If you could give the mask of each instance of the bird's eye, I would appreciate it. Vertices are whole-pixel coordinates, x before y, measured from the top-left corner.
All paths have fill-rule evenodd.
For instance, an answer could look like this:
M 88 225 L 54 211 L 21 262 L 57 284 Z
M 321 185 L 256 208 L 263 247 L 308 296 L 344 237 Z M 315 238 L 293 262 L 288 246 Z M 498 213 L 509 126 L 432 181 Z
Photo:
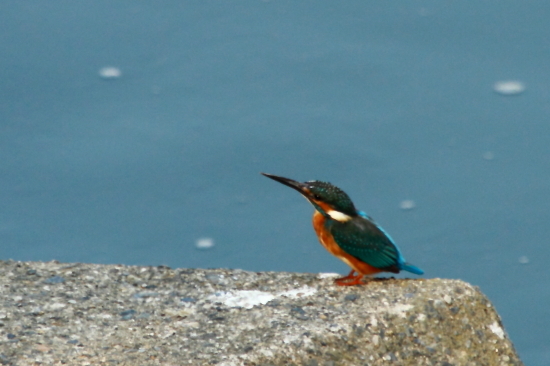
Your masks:
M 321 199 L 320 195 L 316 194 L 313 195 L 314 199 L 319 200 Z

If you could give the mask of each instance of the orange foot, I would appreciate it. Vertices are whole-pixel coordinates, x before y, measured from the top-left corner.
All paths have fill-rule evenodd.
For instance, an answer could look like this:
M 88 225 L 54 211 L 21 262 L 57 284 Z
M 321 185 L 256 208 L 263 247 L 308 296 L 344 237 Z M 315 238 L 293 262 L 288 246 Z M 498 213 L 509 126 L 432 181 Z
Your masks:
M 361 285 L 365 284 L 362 282 L 363 274 L 358 274 L 355 276 L 352 274 L 356 272 L 352 270 L 348 276 L 336 279 L 335 284 L 339 286 L 346 286 Z
M 335 279 L 335 282 L 339 282 L 348 280 L 352 279 L 356 277 L 354 274 L 356 272 L 355 270 L 351 270 L 351 271 L 347 276 Z

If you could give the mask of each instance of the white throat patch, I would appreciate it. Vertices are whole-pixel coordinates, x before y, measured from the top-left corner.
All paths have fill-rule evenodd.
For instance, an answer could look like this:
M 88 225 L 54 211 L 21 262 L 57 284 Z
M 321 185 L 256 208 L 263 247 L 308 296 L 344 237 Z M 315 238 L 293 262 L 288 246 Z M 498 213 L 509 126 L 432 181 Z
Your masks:
M 352 217 L 341 212 L 333 210 L 329 210 L 331 211 L 327 211 L 327 214 L 333 219 L 340 222 L 344 222 L 348 221 L 352 219 Z

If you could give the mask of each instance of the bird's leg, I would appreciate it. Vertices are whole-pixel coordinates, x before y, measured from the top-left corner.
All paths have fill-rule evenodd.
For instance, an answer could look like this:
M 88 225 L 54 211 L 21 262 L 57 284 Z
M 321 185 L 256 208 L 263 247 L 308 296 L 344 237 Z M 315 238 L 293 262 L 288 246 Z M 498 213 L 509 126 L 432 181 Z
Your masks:
M 353 275 L 357 272 L 355 270 L 351 270 L 351 272 L 346 276 L 335 280 L 335 284 L 339 286 L 349 286 L 363 284 L 362 279 L 364 275 L 359 273 L 356 274 L 358 275 Z
M 339 279 L 335 280 L 335 284 L 339 286 L 348 286 L 359 285 L 363 285 L 364 283 L 362 279 L 364 275 L 363 274 L 359 274 L 356 276 L 350 277 L 346 277 L 346 280 Z
M 350 273 L 347 276 L 335 279 L 335 282 L 339 282 L 344 281 L 355 278 L 354 274 L 356 271 L 352 269 Z

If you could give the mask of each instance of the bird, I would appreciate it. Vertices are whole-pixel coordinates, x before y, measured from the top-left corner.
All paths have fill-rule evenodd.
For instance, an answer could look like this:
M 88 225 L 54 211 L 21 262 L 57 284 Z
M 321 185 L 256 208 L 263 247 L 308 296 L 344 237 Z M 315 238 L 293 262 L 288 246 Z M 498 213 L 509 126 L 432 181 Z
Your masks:
M 398 273 L 403 270 L 420 276 L 425 272 L 418 267 L 406 262 L 398 247 L 390 236 L 363 211 L 358 211 L 350 198 L 344 191 L 330 183 L 316 180 L 303 182 L 299 182 L 288 178 L 265 173 L 260 174 L 294 189 L 303 195 L 314 206 L 313 226 L 319 240 L 326 250 L 350 266 L 352 270 L 347 276 L 335 279 L 335 284 L 341 286 L 363 285 L 363 276 L 371 276 L 381 272 Z

